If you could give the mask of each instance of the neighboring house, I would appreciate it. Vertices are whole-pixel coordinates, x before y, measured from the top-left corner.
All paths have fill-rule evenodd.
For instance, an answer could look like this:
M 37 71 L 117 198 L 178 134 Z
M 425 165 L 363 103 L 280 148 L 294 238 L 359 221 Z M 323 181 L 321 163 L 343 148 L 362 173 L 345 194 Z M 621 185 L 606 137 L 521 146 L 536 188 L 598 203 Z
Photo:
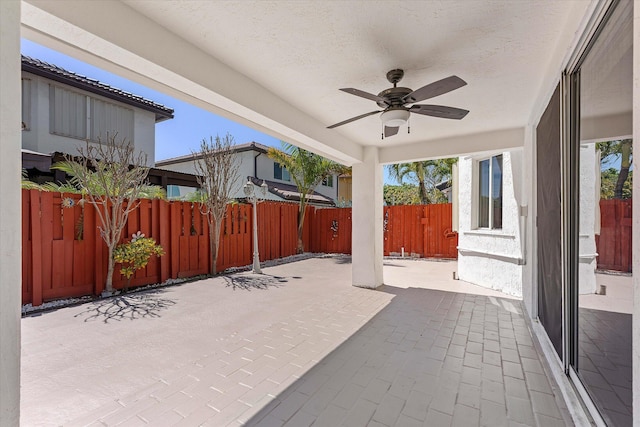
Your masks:
M 442 182 L 436 185 L 436 189 L 440 190 L 444 196 L 445 197 L 446 197 L 448 203 L 452 203 L 453 197 L 453 184 L 451 179 Z
M 137 152 L 144 152 L 147 156 L 147 166 L 154 166 L 155 154 L 155 124 L 173 118 L 173 109 L 138 96 L 107 85 L 95 80 L 29 57 L 22 56 L 22 148 L 28 152 L 28 158 L 37 155 L 32 153 L 50 154 L 56 152 L 78 156 L 78 147 L 84 147 L 87 140 L 93 143 L 107 140 L 107 134 L 116 136 L 118 141 L 124 139 L 133 143 Z
M 263 179 L 269 188 L 265 198 L 269 200 L 298 202 L 300 198 L 297 188 L 288 171 L 272 159 L 267 156 L 268 147 L 255 142 L 235 145 L 233 149 L 237 160 L 239 169 L 239 179 L 232 191 L 232 198 L 241 199 L 246 197 L 242 188 L 249 178 L 257 185 L 261 184 Z M 328 176 L 321 184 L 319 184 L 309 198 L 309 204 L 320 206 L 334 206 L 337 199 L 339 183 L 338 175 Z M 193 154 L 157 161 L 156 166 L 162 169 L 191 174 L 196 174 Z M 190 192 L 195 191 L 195 188 L 169 186 L 167 194 L 171 197 L 181 197 Z
M 458 264 L 458 277 L 462 280 L 517 296 L 522 298 L 523 276 L 523 266 L 526 258 L 524 237 L 528 231 L 524 229 L 529 209 L 522 201 L 527 199 L 522 190 L 528 184 L 523 182 L 523 157 L 522 148 L 509 151 L 461 157 L 458 163 L 458 213 L 459 217 Z M 581 216 L 580 229 L 580 294 L 595 293 L 596 247 L 595 234 L 599 232 L 599 191 L 595 186 L 599 172 L 594 145 L 582 145 L 580 152 L 580 179 L 585 190 L 580 193 Z
M 341 174 L 338 178 L 338 205 L 342 207 L 347 207 L 351 206 L 352 202 L 352 176 L 349 174 Z

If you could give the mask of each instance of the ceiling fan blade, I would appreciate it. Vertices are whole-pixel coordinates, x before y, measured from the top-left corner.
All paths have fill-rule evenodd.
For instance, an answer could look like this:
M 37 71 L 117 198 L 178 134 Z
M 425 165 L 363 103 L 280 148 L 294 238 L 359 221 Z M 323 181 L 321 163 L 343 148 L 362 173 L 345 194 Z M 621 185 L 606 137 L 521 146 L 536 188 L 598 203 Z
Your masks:
M 332 129 L 343 125 L 352 122 L 366 117 L 381 112 L 379 111 L 371 111 L 373 112 L 366 113 L 346 120 L 327 127 L 328 129 Z
M 397 134 L 399 130 L 399 127 L 389 127 L 385 126 L 384 129 L 384 135 L 385 137 L 389 137 Z
M 350 88 L 341 88 L 340 90 L 347 93 L 361 97 L 378 102 L 381 102 L 387 104 L 386 100 L 383 98 L 379 96 L 366 92 L 362 91 L 358 89 Z
M 468 83 L 456 76 L 451 76 L 422 87 L 405 96 L 403 99 L 406 103 L 414 103 L 441 95 L 449 92 L 464 86 Z
M 419 114 L 441 118 L 454 119 L 459 120 L 465 117 L 469 112 L 468 110 L 452 107 L 437 105 L 413 105 L 410 109 L 411 112 Z

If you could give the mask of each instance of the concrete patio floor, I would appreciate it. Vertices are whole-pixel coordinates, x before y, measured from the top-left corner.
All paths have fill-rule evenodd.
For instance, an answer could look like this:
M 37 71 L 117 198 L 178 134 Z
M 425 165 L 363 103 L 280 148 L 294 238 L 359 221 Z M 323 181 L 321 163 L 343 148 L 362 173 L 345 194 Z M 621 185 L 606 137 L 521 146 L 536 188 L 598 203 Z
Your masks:
M 496 292 L 451 279 L 456 262 L 385 260 L 385 285 L 375 291 L 351 287 L 351 268 L 348 257 L 311 259 L 264 269 L 264 276 L 241 273 L 90 303 L 26 317 L 22 321 L 22 357 L 21 424 L 27 426 L 179 425 L 346 426 L 558 426 L 573 425 L 555 384 L 548 376 L 522 314 L 521 302 Z

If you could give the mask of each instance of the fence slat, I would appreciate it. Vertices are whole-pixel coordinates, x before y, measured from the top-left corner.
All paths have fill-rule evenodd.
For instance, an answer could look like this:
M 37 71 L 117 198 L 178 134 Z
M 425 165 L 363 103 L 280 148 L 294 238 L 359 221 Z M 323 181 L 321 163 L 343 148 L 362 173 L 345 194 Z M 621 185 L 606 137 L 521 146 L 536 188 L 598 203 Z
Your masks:
M 167 201 L 162 200 L 158 202 L 159 212 L 159 244 L 163 247 L 165 254 L 164 256 L 160 258 L 160 273 L 161 281 L 164 282 L 170 277 L 171 255 L 170 228 L 169 205 Z
M 601 222 L 600 236 L 596 236 L 596 243 L 598 256 L 597 265 L 598 269 L 628 272 L 632 271 L 631 261 L 632 229 L 631 225 L 632 211 L 632 199 L 625 200 L 611 199 L 611 200 L 600 200 Z
M 32 252 L 31 251 L 32 259 L 31 265 L 32 267 L 32 304 L 35 306 L 41 305 L 43 301 L 42 296 L 42 291 L 44 280 L 45 270 L 45 265 L 43 261 L 43 250 L 48 243 L 44 241 L 42 233 L 41 208 L 41 200 L 40 193 L 36 190 L 30 190 L 30 212 L 32 231 L 31 229 Z
M 31 224 L 30 213 L 31 213 L 30 200 L 31 192 L 23 191 L 21 200 L 22 204 L 22 222 L 21 226 L 22 230 L 22 303 L 25 304 L 31 302 L 32 294 L 33 270 L 31 255 L 32 247 L 32 242 L 30 236 Z

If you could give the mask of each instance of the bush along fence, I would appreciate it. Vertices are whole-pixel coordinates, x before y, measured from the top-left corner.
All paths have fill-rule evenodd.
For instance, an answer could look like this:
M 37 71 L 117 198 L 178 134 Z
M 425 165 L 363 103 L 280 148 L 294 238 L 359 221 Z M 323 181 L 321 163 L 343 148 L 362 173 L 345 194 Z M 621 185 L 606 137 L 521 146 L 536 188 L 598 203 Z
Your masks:
M 107 268 L 107 249 L 99 233 L 99 222 L 94 207 L 87 203 L 83 204 L 79 195 L 23 190 L 22 205 L 23 218 L 22 225 L 23 274 L 22 299 L 24 304 L 31 303 L 35 306 L 47 300 L 100 294 L 103 290 Z M 169 279 L 186 278 L 207 274 L 210 268 L 208 224 L 197 203 L 159 200 L 141 200 L 139 207 L 131 213 L 122 238 L 123 243 L 131 240 L 132 235 L 140 233 L 155 240 L 164 250 L 165 256 L 152 256 L 145 267 L 136 271 L 129 280 L 122 275 L 118 264 L 114 276 L 114 288 L 135 287 L 164 282 Z M 393 206 L 384 208 L 384 245 L 385 255 L 401 254 L 403 247 L 405 256 L 456 257 L 457 234 L 451 232 L 451 205 L 428 205 L 424 206 Z M 289 203 L 261 202 L 258 206 L 258 233 L 260 260 L 265 261 L 294 255 L 296 251 L 298 205 Z M 319 208 L 307 207 L 303 238 L 306 251 L 351 254 L 351 208 Z M 252 261 L 252 206 L 247 204 L 234 204 L 228 206 L 221 233 L 217 270 L 250 265 Z

